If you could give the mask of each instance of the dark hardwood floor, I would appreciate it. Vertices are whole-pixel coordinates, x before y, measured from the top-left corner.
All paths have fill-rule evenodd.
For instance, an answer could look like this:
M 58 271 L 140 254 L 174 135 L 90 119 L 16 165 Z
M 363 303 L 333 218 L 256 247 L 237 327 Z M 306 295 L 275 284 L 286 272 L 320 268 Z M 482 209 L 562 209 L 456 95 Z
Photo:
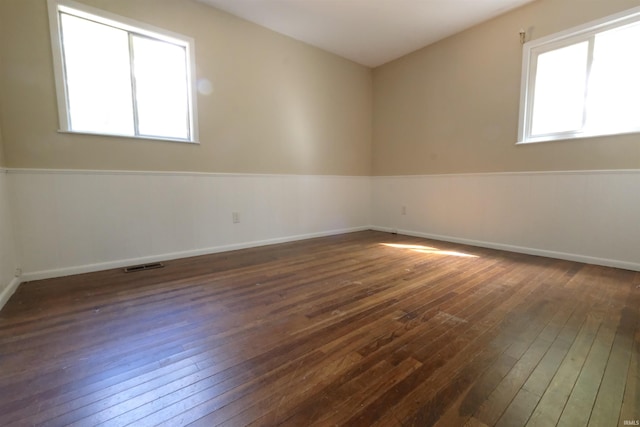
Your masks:
M 186 425 L 203 426 L 431 426 L 635 426 L 640 418 L 640 273 L 370 231 L 165 262 L 165 268 L 127 274 L 114 270 L 23 284 L 0 313 L 0 426 Z

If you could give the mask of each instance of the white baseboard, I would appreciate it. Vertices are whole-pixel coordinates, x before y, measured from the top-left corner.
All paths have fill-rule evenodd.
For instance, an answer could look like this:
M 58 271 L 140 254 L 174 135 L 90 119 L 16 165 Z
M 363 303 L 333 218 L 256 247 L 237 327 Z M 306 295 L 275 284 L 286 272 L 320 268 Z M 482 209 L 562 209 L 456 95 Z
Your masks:
M 560 252 L 503 244 L 492 242 L 480 241 L 450 236 L 446 236 L 401 229 L 394 229 L 386 227 L 372 226 L 372 230 L 423 238 L 447 242 L 456 243 L 479 247 L 501 250 L 532 255 L 591 264 L 617 268 L 635 271 L 640 271 L 640 263 L 636 263 L 616 260 L 599 258 L 583 255 Z
M 252 241 L 235 244 L 170 253 L 153 256 L 125 259 L 107 262 L 75 266 L 64 268 L 22 273 L 22 282 L 52 278 L 92 272 L 148 263 L 165 261 L 196 256 L 269 245 L 296 241 L 314 238 L 367 230 L 372 228 L 367 226 L 350 228 L 333 230 L 321 232 L 298 235 L 287 236 L 283 237 L 257 241 Z
M 0 309 L 1 311 L 5 304 L 9 301 L 10 297 L 14 294 L 21 282 L 21 278 L 15 276 L 6 288 L 0 293 Z

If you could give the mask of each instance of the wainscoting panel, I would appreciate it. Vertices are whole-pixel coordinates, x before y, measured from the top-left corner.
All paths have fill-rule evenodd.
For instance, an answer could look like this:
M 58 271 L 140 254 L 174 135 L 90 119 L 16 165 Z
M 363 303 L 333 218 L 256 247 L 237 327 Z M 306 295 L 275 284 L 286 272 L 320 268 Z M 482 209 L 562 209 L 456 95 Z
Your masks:
M 372 182 L 372 222 L 375 229 L 513 251 L 631 269 L 640 271 L 640 171 L 545 172 L 384 177 L 373 177 Z
M 0 174 L 0 193 L 4 194 L 0 208 L 0 232 L 3 236 L 0 287 L 15 287 L 15 267 L 22 267 L 22 281 L 98 270 L 371 228 L 430 238 L 631 269 L 640 269 L 640 171 L 551 172 L 378 177 L 267 175 L 41 170 L 11 169 Z M 13 246 L 3 243 L 8 235 L 17 242 Z M 238 212 L 240 223 L 232 223 L 232 212 Z M 12 209 L 14 227 L 10 224 L 8 204 Z
M 16 275 L 16 268 L 18 268 L 17 251 L 11 214 L 11 201 L 8 182 L 8 175 L 5 169 L 0 168 L 0 310 L 19 285 L 19 279 Z
M 367 229 L 370 223 L 370 177 L 332 176 L 258 175 L 135 172 L 35 170 L 11 169 L 8 174 L 16 196 L 15 217 L 24 281 L 189 256 L 260 245 Z M 233 223 L 233 212 L 238 213 L 239 223 Z

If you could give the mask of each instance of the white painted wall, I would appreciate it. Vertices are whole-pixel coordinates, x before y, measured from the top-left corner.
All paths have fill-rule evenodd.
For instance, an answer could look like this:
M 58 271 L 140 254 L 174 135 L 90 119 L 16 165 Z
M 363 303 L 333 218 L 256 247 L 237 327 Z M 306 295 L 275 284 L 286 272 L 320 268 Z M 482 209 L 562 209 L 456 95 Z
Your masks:
M 376 229 L 396 230 L 400 233 L 546 256 L 631 269 L 640 271 L 640 170 L 626 171 L 548 172 L 532 173 L 512 173 L 376 177 L 372 181 L 372 223 Z M 401 207 L 406 205 L 406 216 L 401 213 Z
M 13 276 L 16 267 L 22 267 L 24 281 L 169 259 L 371 228 L 507 250 L 640 270 L 640 171 L 549 172 L 376 177 L 218 174 L 42 170 L 11 169 L 0 175 L 0 227 L 1 246 L 0 283 L 4 290 L 18 285 Z M 232 224 L 232 212 L 240 212 L 240 224 Z M 11 202 L 14 228 L 9 215 L 9 198 Z M 406 215 L 401 214 L 401 206 L 406 206 Z M 15 238 L 16 245 L 5 244 Z
M 8 174 L 16 195 L 15 218 L 24 281 L 214 252 L 364 229 L 370 225 L 370 178 L 345 176 L 253 175 L 222 174 L 35 170 L 11 169 Z M 240 223 L 232 224 L 232 212 L 239 212 Z
M 16 289 L 19 283 L 19 279 L 15 277 L 16 269 L 18 265 L 16 245 L 12 220 L 7 170 L 0 168 L 0 309 L 3 306 Z

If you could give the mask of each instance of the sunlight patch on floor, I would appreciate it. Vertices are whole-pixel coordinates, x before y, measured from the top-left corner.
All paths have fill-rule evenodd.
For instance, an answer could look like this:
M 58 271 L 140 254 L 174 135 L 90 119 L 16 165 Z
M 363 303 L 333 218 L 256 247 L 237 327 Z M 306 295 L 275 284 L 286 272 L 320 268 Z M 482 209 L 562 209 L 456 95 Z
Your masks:
M 384 247 L 385 246 L 402 249 L 407 249 L 412 250 L 416 252 L 427 254 L 444 255 L 473 258 L 478 258 L 478 256 L 476 255 L 455 251 L 441 250 L 437 248 L 421 245 L 398 244 L 392 243 L 383 243 Z

